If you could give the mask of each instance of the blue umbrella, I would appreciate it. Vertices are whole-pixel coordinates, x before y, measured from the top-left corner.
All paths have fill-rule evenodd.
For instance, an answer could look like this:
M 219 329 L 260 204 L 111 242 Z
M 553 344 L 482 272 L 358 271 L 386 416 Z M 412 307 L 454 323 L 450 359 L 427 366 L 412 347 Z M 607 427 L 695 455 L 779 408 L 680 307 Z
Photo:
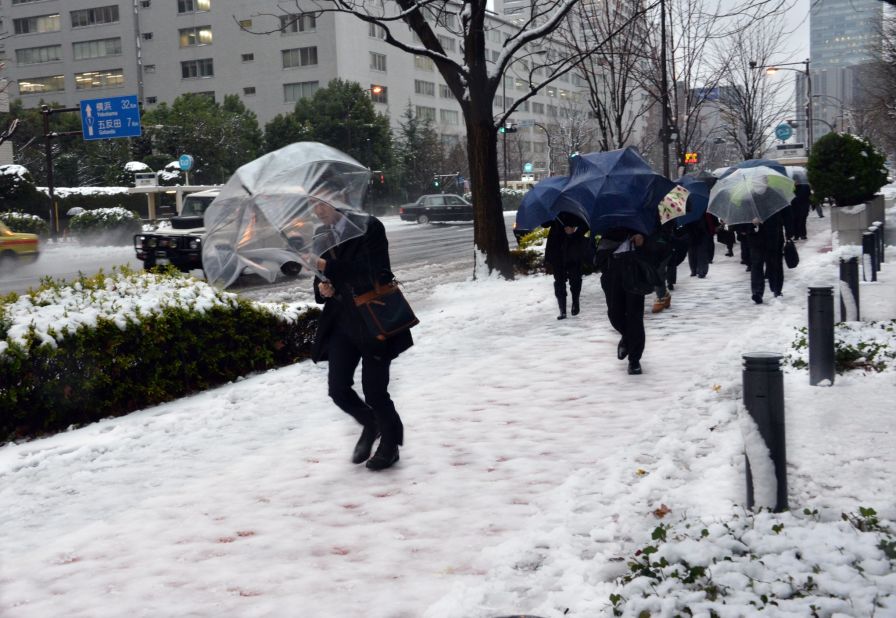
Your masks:
M 570 179 L 565 176 L 558 176 L 544 179 L 533 186 L 525 195 L 518 209 L 516 220 L 516 229 L 531 230 L 551 221 L 561 212 L 565 212 L 575 215 L 584 221 L 589 221 L 588 213 L 577 203 L 561 196 L 561 191 Z
M 763 166 L 767 167 L 775 171 L 786 175 L 786 170 L 785 166 L 776 160 L 766 159 L 748 159 L 732 166 L 724 173 L 719 178 L 723 178 L 733 173 L 735 169 L 744 169 Z
M 677 224 L 680 226 L 699 220 L 707 210 L 710 192 L 710 187 L 707 182 L 703 180 L 698 176 L 687 174 L 676 181 L 676 183 L 686 188 L 689 192 L 686 208 L 687 210 L 686 214 L 676 219 Z
M 574 158 L 571 177 L 560 195 L 578 204 L 588 213 L 591 230 L 599 234 L 614 228 L 627 228 L 647 235 L 659 225 L 658 206 L 663 197 L 676 186 L 672 181 L 655 172 L 633 147 L 619 150 L 585 154 Z

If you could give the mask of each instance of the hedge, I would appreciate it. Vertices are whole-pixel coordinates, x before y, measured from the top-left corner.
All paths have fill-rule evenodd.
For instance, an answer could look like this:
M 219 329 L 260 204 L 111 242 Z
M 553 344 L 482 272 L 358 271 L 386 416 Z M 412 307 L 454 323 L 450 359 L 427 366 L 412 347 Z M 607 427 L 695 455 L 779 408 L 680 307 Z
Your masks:
M 291 364 L 308 357 L 319 310 L 311 306 L 288 320 L 264 307 L 230 294 L 218 292 L 222 304 L 211 306 L 166 306 L 150 314 L 138 312 L 135 317 L 116 315 L 99 317 L 94 324 L 51 333 L 55 343 L 47 341 L 46 333 L 38 333 L 32 323 L 24 337 L 12 338 L 11 305 L 20 299 L 14 294 L 0 300 L 0 442 L 43 435 L 159 404 L 232 381 L 241 376 Z M 125 288 L 129 282 L 104 275 L 80 279 L 61 291 L 65 295 L 79 294 L 91 287 Z M 124 277 L 181 277 L 175 273 L 141 274 L 126 271 Z M 30 294 L 33 305 L 48 301 L 38 295 L 52 283 Z
M 13 232 L 37 234 L 42 237 L 46 237 L 49 232 L 49 227 L 46 221 L 37 216 L 19 212 L 0 212 L 0 220 L 10 228 Z

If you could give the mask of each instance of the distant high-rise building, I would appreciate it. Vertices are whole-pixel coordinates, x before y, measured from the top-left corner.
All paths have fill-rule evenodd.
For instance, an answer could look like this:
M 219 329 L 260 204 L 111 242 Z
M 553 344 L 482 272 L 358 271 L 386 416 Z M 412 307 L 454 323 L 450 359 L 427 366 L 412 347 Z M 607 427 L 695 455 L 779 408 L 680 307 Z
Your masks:
M 832 131 L 851 131 L 849 109 L 855 97 L 855 76 L 860 68 L 880 56 L 884 3 L 877 0 L 813 0 L 810 11 L 810 50 L 813 104 L 814 141 Z M 805 140 L 804 93 L 805 86 L 804 77 L 797 80 L 797 119 L 801 125 L 797 135 Z

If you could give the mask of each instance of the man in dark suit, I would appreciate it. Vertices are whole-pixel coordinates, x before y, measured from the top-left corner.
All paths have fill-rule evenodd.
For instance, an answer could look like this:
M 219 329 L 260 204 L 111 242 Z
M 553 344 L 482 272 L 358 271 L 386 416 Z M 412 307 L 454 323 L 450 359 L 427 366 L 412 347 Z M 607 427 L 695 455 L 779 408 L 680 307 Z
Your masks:
M 324 305 L 311 351 L 312 361 L 329 360 L 328 391 L 334 403 L 364 427 L 351 457 L 354 464 L 365 462 L 370 470 L 380 470 L 390 467 L 399 460 L 399 445 L 403 445 L 403 425 L 388 392 L 391 361 L 414 344 L 409 330 L 382 341 L 377 340 L 368 332 L 354 303 L 354 296 L 370 291 L 379 283 L 387 283 L 393 280 L 384 225 L 375 217 L 351 211 L 342 211 L 321 200 L 313 208 L 333 238 L 331 245 L 317 260 L 318 271 L 323 275 L 314 278 L 315 299 Z M 363 401 L 353 388 L 353 376 L 360 361 L 362 365 Z M 380 442 L 375 454 L 370 456 L 377 435 Z

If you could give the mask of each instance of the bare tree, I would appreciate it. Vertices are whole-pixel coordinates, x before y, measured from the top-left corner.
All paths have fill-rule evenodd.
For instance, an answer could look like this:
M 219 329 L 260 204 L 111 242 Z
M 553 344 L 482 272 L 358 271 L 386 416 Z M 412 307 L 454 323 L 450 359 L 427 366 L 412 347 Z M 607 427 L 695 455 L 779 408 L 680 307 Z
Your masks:
M 555 52 L 556 46 L 543 45 L 543 40 L 556 30 L 579 0 L 547 0 L 533 4 L 530 14 L 516 27 L 487 20 L 486 0 L 397 0 L 390 2 L 379 0 L 316 0 L 317 12 L 346 13 L 382 29 L 382 40 L 395 48 L 430 60 L 440 73 L 461 109 L 465 124 L 474 208 L 474 245 L 484 256 L 489 271 L 496 270 L 509 279 L 513 276 L 500 197 L 497 150 L 497 129 L 507 121 L 518 107 L 560 76 L 570 72 L 580 59 L 574 55 Z M 528 77 L 528 89 L 497 114 L 493 110 L 495 97 L 509 68 L 516 63 Z M 448 32 L 461 41 L 460 58 L 446 51 L 437 33 L 441 31 Z M 410 44 L 401 33 L 406 25 L 420 42 Z M 487 55 L 487 36 L 499 53 L 493 60 Z M 295 1 L 296 13 L 303 13 L 297 0 Z M 280 30 L 282 24 L 269 32 Z M 284 10 L 276 19 L 289 12 Z
M 574 73 L 587 87 L 589 108 L 599 128 L 596 145 L 604 151 L 622 148 L 629 144 L 642 117 L 648 112 L 655 101 L 642 96 L 641 76 L 648 72 L 647 58 L 641 47 L 646 37 L 644 30 L 646 24 L 640 4 L 621 0 L 612 0 L 605 2 L 582 2 L 577 6 L 566 27 L 570 44 L 583 59 Z
M 568 172 L 569 157 L 577 153 L 591 151 L 597 129 L 593 120 L 590 116 L 585 104 L 579 101 L 573 93 L 558 106 L 558 114 L 555 122 L 544 124 L 536 122 L 536 127 L 544 131 L 547 139 L 549 166 L 549 172 Z
M 896 157 L 896 16 L 890 15 L 885 18 L 882 31 L 880 56 L 866 66 L 855 68 L 862 77 L 854 80 L 857 85 L 856 95 L 851 102 L 849 113 L 851 129 L 858 134 L 867 138 L 887 152 L 891 156 Z

